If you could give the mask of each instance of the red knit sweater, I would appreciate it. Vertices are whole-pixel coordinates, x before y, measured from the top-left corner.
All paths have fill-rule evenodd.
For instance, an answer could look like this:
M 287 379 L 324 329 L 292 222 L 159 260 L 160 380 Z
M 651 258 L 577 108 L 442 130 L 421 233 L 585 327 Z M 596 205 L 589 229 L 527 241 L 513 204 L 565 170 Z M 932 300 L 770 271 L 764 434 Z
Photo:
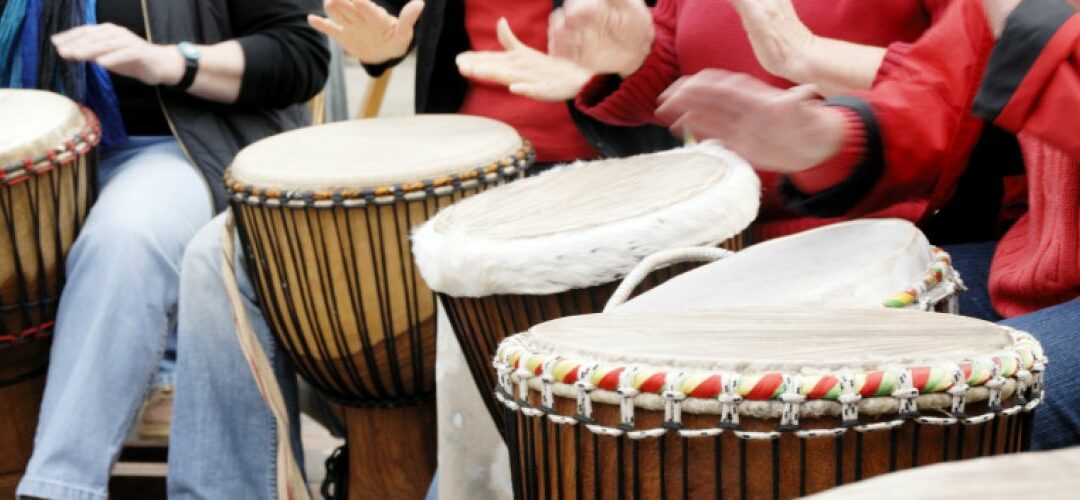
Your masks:
M 789 87 L 792 83 L 768 74 L 758 63 L 739 17 L 730 2 L 714 0 L 659 0 L 653 11 L 656 35 L 652 51 L 641 68 L 618 86 L 613 86 L 610 78 L 596 78 L 583 90 L 577 101 L 579 109 L 601 121 L 617 125 L 638 125 L 655 122 L 654 114 L 658 96 L 680 76 L 694 74 L 705 68 L 718 68 L 747 73 L 776 86 Z M 916 40 L 951 0 L 836 0 L 829 2 L 795 0 L 794 4 L 801 18 L 813 32 L 821 36 L 878 46 L 890 46 L 881 71 L 886 74 L 903 59 L 908 43 Z M 835 220 L 801 217 L 786 208 L 777 192 L 778 177 L 764 171 L 761 175 L 764 188 L 762 210 L 754 229 L 755 239 L 765 239 L 829 223 Z M 875 215 L 913 219 L 918 210 L 902 203 Z
M 842 199 L 853 200 L 849 215 L 863 214 L 899 197 L 926 198 L 925 211 L 941 206 L 950 196 L 964 164 L 955 160 L 971 151 L 982 121 L 969 110 L 1019 135 L 1028 175 L 1029 211 L 1003 237 L 993 259 L 989 287 L 995 310 L 1009 318 L 1080 297 L 1080 132 L 1080 15 L 1062 2 L 1047 13 L 1047 2 L 1024 1 L 1013 14 L 996 49 L 979 0 L 960 0 L 912 50 L 892 76 L 858 98 L 871 108 L 869 117 L 855 114 L 859 105 L 841 109 L 849 123 L 844 148 L 833 160 L 790 179 L 799 192 L 794 201 L 809 206 L 842 203 Z M 872 170 L 880 170 L 876 182 L 864 193 L 851 180 Z

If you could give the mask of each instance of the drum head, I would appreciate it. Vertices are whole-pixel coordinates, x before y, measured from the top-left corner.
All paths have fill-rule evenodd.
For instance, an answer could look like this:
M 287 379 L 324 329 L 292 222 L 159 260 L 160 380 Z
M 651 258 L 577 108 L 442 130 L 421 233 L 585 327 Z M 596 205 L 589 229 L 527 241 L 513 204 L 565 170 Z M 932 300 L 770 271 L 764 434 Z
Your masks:
M 880 307 L 884 301 L 898 292 L 908 289 L 924 278 L 935 261 L 935 252 L 921 231 L 909 222 L 896 219 L 865 219 L 827 226 L 751 246 L 729 257 L 686 273 L 623 304 L 620 308 L 637 311 L 678 310 L 767 305 L 827 305 L 833 307 Z
M 649 366 L 671 370 L 699 370 L 749 373 L 771 371 L 806 372 L 848 369 L 874 370 L 896 365 L 953 363 L 1000 354 L 1014 342 L 1008 331 L 992 323 L 955 315 L 879 309 L 738 308 L 712 311 L 626 312 L 585 315 L 554 320 L 533 327 L 520 340 L 530 351 L 593 359 L 599 362 Z
M 757 213 L 761 185 L 750 167 L 737 156 L 711 143 L 664 152 L 619 159 L 581 162 L 481 194 L 444 210 L 415 233 L 414 251 L 425 278 L 434 290 L 457 296 L 482 296 L 496 294 L 545 294 L 608 283 L 629 271 L 640 259 L 655 251 L 680 246 L 718 244 L 745 229 Z
M 45 91 L 13 89 L 0 89 L 0 107 L 3 111 L 0 115 L 0 166 L 6 170 L 23 167 L 22 162 L 26 160 L 37 160 L 47 152 L 62 148 L 66 142 L 73 140 L 86 127 L 86 121 L 78 106 L 71 100 L 61 95 Z
M 523 148 L 523 140 L 512 127 L 492 119 L 461 115 L 420 115 L 414 116 L 348 121 L 298 129 L 273 136 L 250 145 L 237 155 L 230 170 L 233 181 L 257 190 L 310 191 L 362 190 L 432 180 L 488 166 L 507 159 Z

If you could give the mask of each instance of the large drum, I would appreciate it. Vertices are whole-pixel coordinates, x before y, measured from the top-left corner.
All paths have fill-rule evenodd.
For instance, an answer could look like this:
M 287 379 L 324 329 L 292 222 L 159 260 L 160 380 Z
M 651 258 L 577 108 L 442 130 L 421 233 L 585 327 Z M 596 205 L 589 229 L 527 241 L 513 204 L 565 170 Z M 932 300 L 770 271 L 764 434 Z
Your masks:
M 1043 353 L 1037 341 L 1028 334 L 983 321 L 954 315 L 885 309 L 737 308 L 694 312 L 616 312 L 559 319 L 542 324 L 502 342 L 494 361 L 501 378 L 496 395 L 516 416 L 508 433 L 518 498 L 792 498 L 891 471 L 946 461 L 1024 450 L 1031 423 L 1030 413 L 1042 398 Z
M 510 126 L 488 119 L 462 116 L 426 115 L 422 116 L 345 122 L 302 129 L 267 138 L 242 150 L 225 176 L 250 274 L 268 324 L 303 378 L 326 395 L 345 405 L 350 453 L 350 497 L 421 498 L 435 465 L 434 363 L 435 355 L 435 297 L 416 271 L 411 257 L 410 230 L 446 206 L 485 189 L 519 177 L 532 161 L 532 150 Z
M 760 186 L 756 175 L 743 160 L 716 145 L 704 144 L 688 148 L 621 159 L 580 162 L 473 197 L 443 211 L 415 232 L 413 249 L 423 277 L 439 295 L 457 340 L 439 334 L 438 394 L 440 421 L 440 492 L 445 498 L 494 497 L 506 474 L 496 465 L 505 450 L 496 434 L 504 416 L 489 394 L 497 379 L 489 361 L 501 339 L 550 318 L 600 311 L 620 279 L 650 253 L 674 247 L 722 244 L 735 249 L 745 244 L 740 235 L 757 214 Z M 647 286 L 672 277 L 678 269 L 663 269 L 649 275 Z M 497 426 L 493 428 L 481 405 L 486 405 Z
M 43 386 L 53 322 L 64 281 L 64 260 L 84 221 L 95 194 L 95 148 L 99 141 L 99 126 L 93 114 L 60 95 L 32 90 L 0 90 L 0 200 L 0 372 L 0 498 L 14 498 L 14 489 L 30 455 Z
M 897 219 L 864 219 L 831 225 L 764 242 L 682 274 L 620 305 L 635 284 L 635 277 L 647 275 L 656 263 L 669 264 L 679 258 L 666 258 L 662 252 L 646 259 L 621 287 L 609 306 L 638 311 L 705 309 L 721 307 L 774 305 L 805 305 L 902 308 L 955 312 L 958 293 L 964 289 L 961 278 L 953 268 L 948 254 L 930 244 L 924 234 L 910 222 Z

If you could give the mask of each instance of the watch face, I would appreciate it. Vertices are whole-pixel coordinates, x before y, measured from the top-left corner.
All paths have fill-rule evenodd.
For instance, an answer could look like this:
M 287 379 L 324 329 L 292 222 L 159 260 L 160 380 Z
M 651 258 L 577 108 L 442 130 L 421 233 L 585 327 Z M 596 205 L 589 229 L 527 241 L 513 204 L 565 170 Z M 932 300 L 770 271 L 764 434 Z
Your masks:
M 185 59 L 195 60 L 199 59 L 201 54 L 198 48 L 194 44 L 184 41 L 186 42 L 179 42 L 177 45 L 178 49 L 181 53 Z

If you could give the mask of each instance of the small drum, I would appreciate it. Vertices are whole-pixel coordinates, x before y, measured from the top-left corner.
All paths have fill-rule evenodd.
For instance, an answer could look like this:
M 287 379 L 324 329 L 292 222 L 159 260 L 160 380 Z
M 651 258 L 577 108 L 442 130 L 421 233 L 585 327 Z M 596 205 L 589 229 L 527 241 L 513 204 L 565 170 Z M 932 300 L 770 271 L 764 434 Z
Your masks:
M 489 394 L 497 379 L 489 361 L 501 339 L 535 324 L 557 317 L 600 311 L 618 282 L 644 257 L 659 250 L 690 245 L 717 245 L 738 248 L 745 244 L 740 234 L 756 216 L 760 191 L 758 178 L 743 160 L 716 145 L 702 145 L 635 157 L 576 163 L 482 194 L 444 210 L 414 233 L 414 250 L 421 273 L 440 298 L 458 342 L 440 334 L 437 395 L 440 417 L 440 493 L 447 498 L 491 498 L 509 490 L 500 462 L 506 450 L 496 433 L 502 429 L 503 414 Z M 658 284 L 683 268 L 659 270 L 648 277 L 646 285 Z M 482 403 L 495 420 L 495 429 L 484 414 Z
M 99 141 L 100 127 L 94 115 L 59 94 L 28 90 L 0 90 L 0 200 L 0 293 L 0 409 L 0 498 L 14 497 L 14 489 L 30 455 L 36 425 L 55 314 L 64 281 L 64 260 L 86 217 L 96 190 L 94 149 Z
M 559 319 L 542 324 L 502 342 L 494 360 L 500 380 L 496 395 L 516 416 L 508 433 L 518 498 L 792 498 L 891 471 L 945 461 L 1014 452 L 1025 448 L 1033 410 L 1042 396 L 1043 353 L 1037 341 L 1028 334 L 983 321 L 954 315 L 873 308 L 849 309 L 795 308 L 739 308 L 696 312 L 616 312 Z
M 683 274 L 622 304 L 617 304 L 637 284 L 630 279 L 621 286 L 611 305 L 624 310 L 645 311 L 703 309 L 722 307 L 777 305 L 795 305 L 841 307 L 886 307 L 956 312 L 956 294 L 964 289 L 947 253 L 930 245 L 924 234 L 910 222 L 896 219 L 864 219 L 835 224 L 764 242 Z M 648 274 L 654 261 L 670 262 L 661 253 L 647 259 L 630 277 Z
M 225 177 L 252 281 L 268 324 L 302 377 L 327 396 L 346 405 L 349 448 L 364 452 L 350 454 L 350 498 L 376 494 L 390 498 L 421 498 L 435 466 L 434 419 L 435 299 L 412 263 L 409 232 L 440 209 L 487 188 L 517 178 L 532 163 L 532 149 L 510 126 L 485 118 L 425 114 L 420 116 L 344 122 L 291 131 L 258 142 L 240 152 Z

